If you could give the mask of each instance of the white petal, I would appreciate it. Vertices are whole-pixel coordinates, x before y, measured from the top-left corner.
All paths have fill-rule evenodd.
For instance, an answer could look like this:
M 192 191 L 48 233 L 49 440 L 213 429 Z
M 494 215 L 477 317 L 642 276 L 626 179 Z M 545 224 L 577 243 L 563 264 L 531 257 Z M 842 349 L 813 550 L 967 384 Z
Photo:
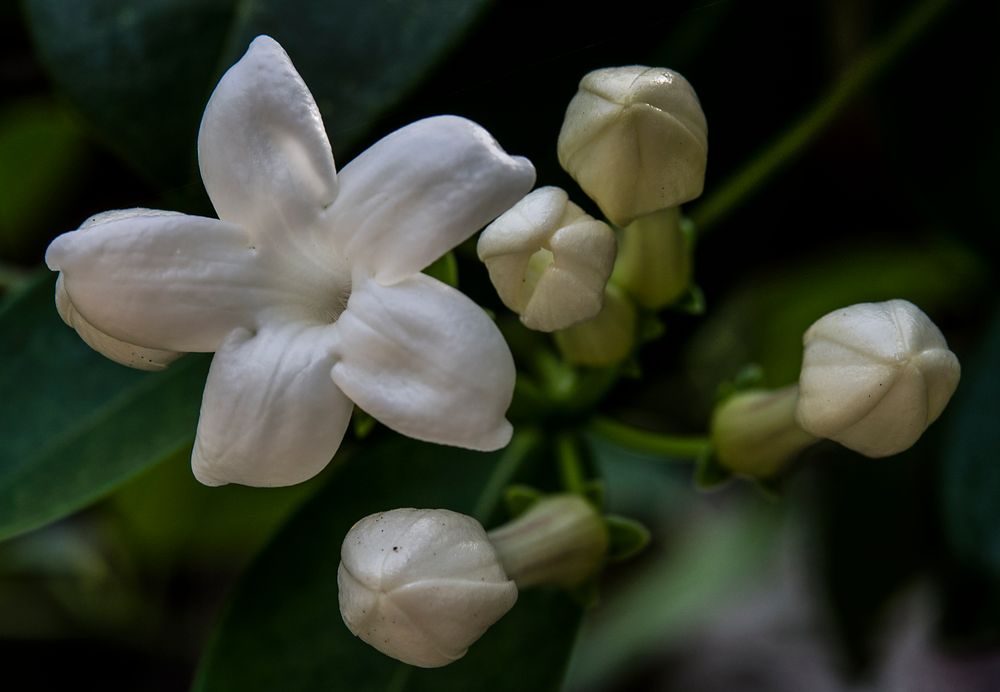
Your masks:
M 207 485 L 234 483 L 255 486 L 285 486 L 305 481 L 323 469 L 339 447 L 350 419 L 352 404 L 330 379 L 329 372 L 333 360 L 329 347 L 332 335 L 330 325 L 308 326 L 293 323 L 279 326 L 269 326 L 256 334 L 237 329 L 227 338 L 213 360 L 206 385 L 192 461 L 193 472 L 198 480 Z
M 92 327 L 121 342 L 170 351 L 215 351 L 227 333 L 240 326 L 253 326 L 257 311 L 275 302 L 274 290 L 262 284 L 271 273 L 262 269 L 260 257 L 242 228 L 213 219 L 140 209 L 101 214 L 74 231 L 58 236 L 47 249 L 46 262 L 51 269 L 62 271 L 63 284 L 74 307 Z
M 505 446 L 513 430 L 504 417 L 512 397 L 515 374 L 512 356 L 501 334 L 482 309 L 458 291 L 424 275 L 416 275 L 388 287 L 371 280 L 357 279 L 346 309 L 334 326 L 338 333 L 338 360 L 332 369 L 333 379 L 356 404 L 392 429 L 421 440 L 481 450 L 492 450 Z
M 379 283 L 390 284 L 419 271 L 469 237 L 524 196 L 534 184 L 535 172 L 528 159 L 508 156 L 486 130 L 471 121 L 453 116 L 440 116 L 419 121 L 386 136 L 347 165 L 340 173 L 340 193 L 330 212 L 330 223 L 339 247 L 353 265 L 362 265 L 373 271 Z
M 120 364 L 138 369 L 154 371 L 162 370 L 174 360 L 183 354 L 177 352 L 146 348 L 118 340 L 102 332 L 88 322 L 75 308 L 64 286 L 63 276 L 59 275 L 56 284 L 56 302 L 57 310 L 65 323 L 74 329 L 86 344 L 106 357 Z
M 269 37 L 259 36 L 251 44 L 245 55 L 222 77 L 206 108 L 201 125 L 198 144 L 200 168 L 205 187 L 220 218 L 243 226 L 261 235 L 303 231 L 336 196 L 336 171 L 330 145 L 317 107 L 311 94 L 280 45 Z

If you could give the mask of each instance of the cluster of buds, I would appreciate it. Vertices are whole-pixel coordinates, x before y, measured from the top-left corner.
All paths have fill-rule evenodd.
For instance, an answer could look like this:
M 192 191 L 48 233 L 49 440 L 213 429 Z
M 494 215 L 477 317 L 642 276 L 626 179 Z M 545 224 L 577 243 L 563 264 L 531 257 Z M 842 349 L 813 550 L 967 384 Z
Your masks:
M 819 319 L 804 333 L 803 361 L 798 383 L 778 390 L 754 390 L 739 392 L 720 404 L 712 418 L 712 442 L 719 462 L 736 473 L 759 478 L 775 475 L 803 449 L 823 437 L 872 458 L 895 455 L 911 447 L 941 414 L 959 383 L 960 365 L 939 329 L 918 307 L 901 299 L 878 303 L 863 303 L 837 310 Z
M 458 658 L 516 603 L 519 588 L 535 586 L 573 587 L 594 576 L 604 561 L 609 545 L 608 528 L 596 509 L 579 495 L 556 495 L 538 501 L 521 516 L 489 533 L 472 517 L 442 509 L 397 509 L 370 515 L 354 525 L 343 541 L 338 577 L 339 599 L 342 618 L 351 632 L 386 655 L 415 666 L 431 668 L 445 666 Z
M 702 192 L 707 158 L 707 125 L 695 92 L 684 77 L 668 69 L 637 66 L 599 69 L 585 76 L 567 109 L 557 146 L 559 162 L 619 230 L 619 243 L 609 225 L 590 217 L 570 200 L 566 192 L 552 186 L 537 190 L 485 228 L 477 249 L 502 300 L 531 329 L 556 332 L 556 344 L 570 363 L 605 367 L 623 361 L 635 346 L 637 306 L 656 311 L 677 301 L 689 288 L 691 277 L 691 250 L 678 207 Z

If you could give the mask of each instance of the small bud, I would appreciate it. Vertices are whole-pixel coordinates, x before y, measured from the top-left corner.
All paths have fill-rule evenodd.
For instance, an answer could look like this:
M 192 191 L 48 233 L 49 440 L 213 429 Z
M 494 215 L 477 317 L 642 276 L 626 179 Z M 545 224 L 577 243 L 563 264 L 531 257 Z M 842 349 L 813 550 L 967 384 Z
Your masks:
M 414 666 L 438 668 L 462 657 L 474 642 L 515 604 L 518 587 L 506 576 L 496 552 L 481 525 L 471 517 L 446 510 L 398 509 L 365 517 L 349 531 L 342 546 L 338 580 L 340 608 L 345 624 L 355 635 L 387 655 Z
M 813 435 L 828 438 L 869 457 L 882 457 L 902 452 L 914 444 L 926 428 L 940 415 L 957 386 L 961 368 L 940 331 L 920 309 L 905 300 L 891 300 L 886 302 L 857 304 L 828 314 L 812 325 L 804 335 L 803 363 L 799 381 L 800 392 L 796 415 L 799 425 Z
M 711 440 L 715 454 L 720 464 L 736 474 L 761 479 L 770 477 L 781 471 L 801 451 L 816 441 L 816 437 L 801 430 L 796 423 L 795 416 L 798 389 L 795 384 L 778 390 L 748 390 L 736 393 L 723 401 L 713 412 L 711 423 Z
M 602 308 L 604 288 L 614 263 L 616 248 L 614 233 L 608 225 L 591 217 L 569 200 L 565 191 L 555 187 L 543 187 L 532 192 L 488 226 L 481 235 L 478 244 L 478 256 L 486 264 L 491 280 L 505 305 L 520 315 L 523 323 L 531 329 L 550 332 L 594 317 Z
M 635 345 L 637 316 L 635 307 L 624 291 L 611 282 L 605 288 L 604 305 L 596 317 L 555 333 L 555 341 L 564 358 L 570 363 L 595 367 L 606 367 L 618 364 L 628 357 Z
M 573 587 L 594 576 L 606 558 L 609 545 L 609 532 L 603 518 L 592 505 L 579 495 L 563 494 L 550 496 L 541 500 L 516 519 L 490 532 L 489 537 L 496 549 L 507 573 L 522 588 L 533 586 Z
M 599 69 L 585 76 L 568 107 L 558 141 L 558 158 L 562 166 L 615 224 L 625 226 L 635 218 L 694 199 L 702 193 L 707 159 L 707 124 L 695 92 L 684 77 L 667 69 L 638 66 Z
M 622 230 L 619 254 L 612 274 L 614 281 L 631 295 L 640 306 L 651 310 L 658 310 L 674 303 L 688 290 L 691 280 L 692 250 L 688 235 L 684 229 L 679 207 L 671 207 L 636 219 Z

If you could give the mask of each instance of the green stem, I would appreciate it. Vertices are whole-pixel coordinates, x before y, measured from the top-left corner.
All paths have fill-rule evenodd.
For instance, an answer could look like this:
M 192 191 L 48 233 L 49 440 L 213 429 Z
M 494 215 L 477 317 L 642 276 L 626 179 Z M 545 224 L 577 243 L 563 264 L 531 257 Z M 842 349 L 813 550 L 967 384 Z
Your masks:
M 531 428 L 523 427 L 516 432 L 479 497 L 472 514 L 481 523 L 486 522 L 500 498 L 505 487 L 509 485 L 514 476 L 529 455 L 540 443 L 542 438 L 540 432 Z
M 0 263 L 0 291 L 10 290 L 16 288 L 27 281 L 30 275 L 27 271 L 23 270 L 4 264 Z
M 598 416 L 590 420 L 589 428 L 596 433 L 625 447 L 641 452 L 657 456 L 686 460 L 696 460 L 708 451 L 711 445 L 709 439 L 703 436 L 671 436 L 638 429 L 629 425 L 604 417 Z
M 801 153 L 822 131 L 826 129 L 855 98 L 869 87 L 929 25 L 942 11 L 953 4 L 948 0 L 923 0 L 904 16 L 892 30 L 848 68 L 840 79 L 793 125 L 726 180 L 710 195 L 693 209 L 691 216 L 700 234 L 715 225 L 763 186 L 775 173 Z
M 583 464 L 578 451 L 576 438 L 569 434 L 561 434 L 557 439 L 556 446 L 557 458 L 561 477 L 564 487 L 568 492 L 581 495 L 585 493 L 586 475 L 583 468 Z

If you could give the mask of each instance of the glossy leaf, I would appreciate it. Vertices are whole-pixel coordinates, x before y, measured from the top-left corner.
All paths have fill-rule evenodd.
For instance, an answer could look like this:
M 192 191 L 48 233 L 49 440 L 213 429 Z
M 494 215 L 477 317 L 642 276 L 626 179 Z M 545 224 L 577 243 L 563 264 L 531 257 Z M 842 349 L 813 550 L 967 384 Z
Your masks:
M 81 508 L 141 471 L 192 443 L 208 362 L 207 357 L 187 356 L 162 373 L 146 373 L 122 367 L 95 353 L 59 318 L 54 307 L 54 275 L 48 275 L 6 303 L 0 313 L 0 451 L 0 539 L 26 531 Z
M 94 0 L 78 3 L 59 0 L 25 0 L 25 13 L 41 56 L 59 87 L 67 93 L 113 148 L 140 171 L 173 192 L 182 193 L 195 182 L 195 140 L 205 102 L 222 73 L 241 56 L 254 36 L 267 33 L 282 43 L 316 98 L 336 153 L 343 154 L 355 147 L 373 128 L 377 119 L 409 93 L 476 19 L 488 0 L 444 0 L 401 3 L 387 0 L 360 3 L 343 0 L 261 0 L 252 3 L 235 0 Z
M 303 507 L 270 544 L 246 573 L 204 659 L 194 687 L 197 692 L 276 690 L 287 692 L 319 690 L 381 691 L 435 691 L 523 692 L 558 689 L 579 621 L 580 610 L 567 595 L 559 592 L 530 590 L 521 592 L 516 606 L 473 645 L 463 659 L 443 668 L 428 670 L 409 667 L 383 655 L 353 636 L 343 623 L 338 608 L 337 577 L 341 542 L 353 523 L 373 512 L 399 507 L 442 507 L 471 514 L 480 503 L 480 496 L 511 472 L 510 458 L 501 453 L 483 454 L 392 437 L 369 445 L 330 475 L 329 484 Z M 483 514 L 494 514 L 495 507 L 478 507 Z M 518 449 L 517 438 L 509 449 Z M 498 493 L 492 504 L 502 501 Z

